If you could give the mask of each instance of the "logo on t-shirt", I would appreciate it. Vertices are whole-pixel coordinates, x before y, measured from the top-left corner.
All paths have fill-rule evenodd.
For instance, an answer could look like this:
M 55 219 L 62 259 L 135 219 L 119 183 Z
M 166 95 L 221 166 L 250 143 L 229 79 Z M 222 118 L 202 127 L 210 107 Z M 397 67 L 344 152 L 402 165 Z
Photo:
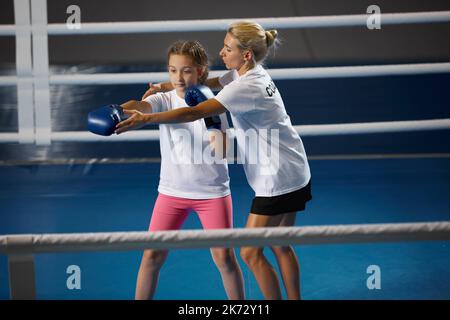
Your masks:
M 266 92 L 268 93 L 269 97 L 271 97 L 276 93 L 277 89 L 273 81 L 270 81 L 270 82 L 266 88 Z

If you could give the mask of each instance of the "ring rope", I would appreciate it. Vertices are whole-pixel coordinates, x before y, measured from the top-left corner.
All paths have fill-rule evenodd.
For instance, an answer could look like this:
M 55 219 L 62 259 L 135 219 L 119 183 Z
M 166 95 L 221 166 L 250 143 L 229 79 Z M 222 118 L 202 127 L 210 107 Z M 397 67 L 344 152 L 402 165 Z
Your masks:
M 372 224 L 338 225 L 295 227 L 222 229 L 210 230 L 187 230 L 148 232 L 120 232 L 98 233 L 48 234 L 12 235 L 0 236 L 0 253 L 9 254 L 24 254 L 57 252 L 139 250 L 148 249 L 205 248 L 221 246 L 231 247 L 279 245 L 286 245 L 297 244 L 301 245 L 322 244 L 384 242 L 435 240 L 450 240 L 450 221 L 433 222 Z
M 334 78 L 361 77 L 391 76 L 408 75 L 450 73 L 450 62 L 443 63 L 429 63 L 407 64 L 383 65 L 351 66 L 329 67 L 295 68 L 286 68 L 268 69 L 269 73 L 274 80 L 313 79 Z M 89 84 L 94 85 L 129 84 L 146 84 L 149 82 L 158 82 L 167 81 L 167 72 L 139 72 L 135 73 L 107 73 L 85 74 L 57 74 L 49 76 L 49 85 L 85 85 Z M 0 86 L 13 86 L 17 84 L 17 76 L 0 76 Z M 210 71 L 210 77 L 218 77 L 224 74 L 226 70 Z
M 432 120 L 398 121 L 359 123 L 324 124 L 322 125 L 297 125 L 293 128 L 302 136 L 312 136 L 345 135 L 368 134 L 404 132 L 440 130 L 450 130 L 450 119 L 434 119 Z M 104 136 L 96 135 L 86 131 L 65 131 L 58 132 L 52 131 L 50 134 L 52 142 L 110 142 L 133 141 L 159 141 L 159 130 L 137 130 L 120 135 Z M 18 133 L 0 133 L 0 143 L 18 143 L 20 137 Z M 235 132 L 232 127 L 226 130 L 229 138 L 235 138 Z
M 66 24 L 62 23 L 58 24 L 48 24 L 47 29 L 49 35 L 69 35 L 92 34 L 112 34 L 145 33 L 183 32 L 212 31 L 223 31 L 227 29 L 230 23 L 240 20 L 252 20 L 258 22 L 265 28 L 293 29 L 294 28 L 316 28 L 339 27 L 366 26 L 369 14 L 358 14 L 356 15 L 329 15 L 325 16 L 293 17 L 248 18 L 216 19 L 179 20 L 159 21 L 110 22 L 106 22 L 82 23 L 81 28 L 77 29 L 68 28 Z M 450 21 L 450 11 L 432 11 L 428 12 L 381 13 L 382 25 L 414 24 L 431 23 L 444 23 Z M 12 25 L 0 25 L 0 36 L 8 36 L 15 35 L 17 28 Z

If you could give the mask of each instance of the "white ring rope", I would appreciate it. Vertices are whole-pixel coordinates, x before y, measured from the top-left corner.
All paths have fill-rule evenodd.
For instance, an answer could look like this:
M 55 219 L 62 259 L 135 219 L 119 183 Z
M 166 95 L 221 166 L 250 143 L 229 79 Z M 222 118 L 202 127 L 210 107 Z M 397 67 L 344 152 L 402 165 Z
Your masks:
M 450 119 L 434 119 L 432 120 L 400 121 L 381 122 L 359 123 L 328 124 L 320 125 L 299 125 L 293 127 L 302 137 L 309 136 L 344 135 L 367 134 L 422 131 L 439 130 L 450 130 Z M 50 133 L 52 142 L 112 142 L 135 141 L 159 141 L 159 130 L 138 130 L 136 131 L 131 131 L 121 135 L 114 135 L 106 137 L 93 134 L 86 131 L 75 131 L 57 132 L 53 131 Z M 15 143 L 19 142 L 19 133 L 0 133 L 0 143 Z M 227 129 L 229 139 L 235 137 L 234 128 Z
M 435 119 L 431 120 L 401 121 L 380 122 L 360 123 L 327 124 L 323 125 L 313 125 L 293 126 L 301 136 L 314 136 L 337 135 L 364 134 L 389 133 L 398 132 L 426 131 L 429 130 L 446 130 L 450 129 L 450 119 Z
M 92 34 L 111 34 L 144 33 L 185 32 L 212 31 L 223 31 L 227 29 L 230 23 L 240 20 L 251 20 L 259 22 L 265 28 L 291 29 L 296 28 L 313 28 L 344 27 L 361 26 L 366 27 L 369 14 L 360 14 L 358 15 L 340 15 L 297 17 L 244 18 L 187 20 L 155 21 L 117 22 L 91 23 L 82 23 L 80 29 L 69 29 L 67 24 L 48 24 L 47 29 L 49 35 L 69 35 Z M 388 13 L 381 13 L 381 24 L 386 25 L 409 24 L 436 23 L 444 23 L 450 21 L 450 11 L 432 11 L 428 12 Z M 11 36 L 15 34 L 16 30 L 15 26 L 11 25 L 0 25 L 0 36 Z
M 322 67 L 304 68 L 293 68 L 267 69 L 274 80 L 310 79 L 335 78 L 360 77 L 388 76 L 405 75 L 430 74 L 450 73 L 450 63 L 422 63 L 418 64 L 373 65 L 361 66 Z M 157 82 L 168 81 L 167 76 L 167 72 L 140 72 L 136 73 L 108 73 L 86 74 L 57 74 L 48 76 L 50 85 L 88 85 L 135 84 L 146 84 L 149 82 Z M 14 86 L 17 82 L 17 77 L 13 76 L 0 76 L 0 86 Z M 210 71 L 210 77 L 218 77 L 224 74 L 226 70 Z
M 345 225 L 316 226 L 239 229 L 193 230 L 146 232 L 121 232 L 99 233 L 12 235 L 0 236 L 0 253 L 9 254 L 23 254 L 57 252 L 97 251 L 141 250 L 150 248 L 159 249 L 194 248 L 258 246 L 296 244 L 300 245 L 323 244 L 362 243 L 412 241 L 435 240 L 450 240 L 450 221 L 441 221 L 439 222 L 403 223 Z

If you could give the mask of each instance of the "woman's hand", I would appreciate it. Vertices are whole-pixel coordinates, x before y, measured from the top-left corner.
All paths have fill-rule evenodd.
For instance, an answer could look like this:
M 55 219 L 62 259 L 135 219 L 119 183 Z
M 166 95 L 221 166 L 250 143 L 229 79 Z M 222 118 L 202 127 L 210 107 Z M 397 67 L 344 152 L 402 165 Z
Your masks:
M 151 83 L 149 83 L 149 89 L 146 91 L 141 100 L 143 100 L 149 96 L 158 92 L 163 92 L 162 87 L 160 83 L 155 84 Z
M 151 116 L 151 114 L 145 114 L 137 110 L 128 110 L 124 109 L 123 111 L 125 115 L 129 116 L 129 118 L 117 124 L 115 132 L 116 134 L 120 134 L 127 131 L 144 127 L 148 122 Z

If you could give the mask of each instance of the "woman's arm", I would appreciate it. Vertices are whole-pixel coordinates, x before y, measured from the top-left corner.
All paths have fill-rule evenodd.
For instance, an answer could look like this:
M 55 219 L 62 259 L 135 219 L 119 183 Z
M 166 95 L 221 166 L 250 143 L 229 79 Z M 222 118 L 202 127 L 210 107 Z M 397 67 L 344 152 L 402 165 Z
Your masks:
M 165 83 L 160 83 L 152 84 L 154 83 L 149 83 L 149 88 L 144 94 L 141 99 L 142 100 L 143 100 L 149 96 L 158 92 L 165 92 L 173 90 L 174 88 L 170 82 L 163 82 Z
M 148 102 L 142 101 L 131 100 L 127 102 L 120 105 L 125 110 L 137 110 L 143 113 L 150 113 L 152 112 L 152 108 L 150 104 Z
M 213 98 L 201 103 L 194 107 L 187 107 L 179 108 L 165 112 L 157 113 L 148 116 L 148 123 L 178 123 L 191 122 L 200 119 L 214 116 L 226 112 L 227 110 L 220 102 Z
M 200 119 L 220 114 L 226 112 L 226 108 L 219 102 L 213 98 L 199 104 L 194 107 L 183 107 L 164 112 L 148 114 L 143 113 L 138 110 L 124 110 L 125 115 L 130 115 L 128 119 L 121 122 L 116 126 L 116 133 L 119 134 L 133 129 L 137 129 L 149 124 L 179 123 L 190 122 Z
M 152 84 L 154 83 L 149 83 L 149 88 L 144 94 L 141 100 L 143 100 L 149 96 L 158 92 L 165 92 L 173 90 L 174 88 L 170 82 L 161 82 L 163 83 Z M 219 81 L 218 77 L 214 78 L 210 78 L 205 81 L 205 85 L 209 87 L 214 90 L 219 90 L 223 88 Z
M 219 81 L 219 77 L 215 77 L 217 78 L 210 78 L 205 81 L 205 85 L 212 89 L 213 90 L 219 90 L 223 88 Z

